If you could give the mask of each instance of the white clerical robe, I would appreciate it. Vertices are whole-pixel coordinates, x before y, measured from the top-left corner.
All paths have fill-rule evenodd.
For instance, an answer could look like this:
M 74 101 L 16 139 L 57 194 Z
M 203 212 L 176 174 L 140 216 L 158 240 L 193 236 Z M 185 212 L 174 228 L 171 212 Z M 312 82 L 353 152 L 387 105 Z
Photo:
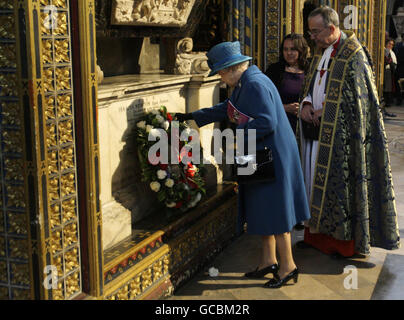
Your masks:
M 325 90 L 326 81 L 328 72 L 327 70 L 333 49 L 333 45 L 330 45 L 324 52 L 321 60 L 318 65 L 317 71 L 312 93 L 307 96 L 301 103 L 300 108 L 302 108 L 304 102 L 310 102 L 313 106 L 314 110 L 322 109 L 326 97 Z M 310 201 L 315 167 L 318 149 L 318 141 L 316 140 L 305 139 L 302 130 L 302 126 L 300 123 L 300 132 L 302 151 L 302 163 L 305 183 L 308 200 Z M 325 71 L 322 77 L 320 71 L 325 69 Z M 301 118 L 299 121 L 303 121 Z

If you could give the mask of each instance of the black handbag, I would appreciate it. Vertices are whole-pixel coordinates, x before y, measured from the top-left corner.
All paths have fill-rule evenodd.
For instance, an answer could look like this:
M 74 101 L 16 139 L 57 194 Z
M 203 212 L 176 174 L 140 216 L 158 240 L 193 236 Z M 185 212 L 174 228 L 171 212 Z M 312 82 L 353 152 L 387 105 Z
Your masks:
M 237 182 L 240 184 L 251 184 L 269 182 L 275 182 L 275 173 L 272 152 L 272 150 L 266 147 L 262 150 L 257 150 L 257 154 L 253 155 L 239 156 L 235 157 L 236 162 L 236 166 Z M 254 171 L 250 174 L 246 174 L 245 167 L 246 169 L 249 165 Z
M 307 122 L 303 120 L 302 121 L 302 126 L 303 134 L 306 139 L 315 140 L 319 140 L 320 126 L 316 126 L 312 123 Z M 321 116 L 319 119 L 320 123 L 321 121 Z

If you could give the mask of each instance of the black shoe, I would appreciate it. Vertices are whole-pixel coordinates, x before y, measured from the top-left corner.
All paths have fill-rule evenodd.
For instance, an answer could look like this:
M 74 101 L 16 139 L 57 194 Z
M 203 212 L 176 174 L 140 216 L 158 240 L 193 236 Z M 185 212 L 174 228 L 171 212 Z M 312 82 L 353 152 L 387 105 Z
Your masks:
M 277 273 L 273 279 L 272 279 L 265 283 L 264 286 L 266 288 L 279 288 L 287 284 L 292 278 L 295 284 L 296 284 L 298 280 L 298 275 L 299 273 L 297 268 L 294 270 L 285 277 L 286 278 L 280 279 Z
M 303 223 L 299 223 L 295 225 L 294 228 L 295 230 L 299 231 L 304 230 L 305 227 Z
M 260 270 L 258 270 L 259 267 L 256 268 L 256 270 L 249 272 L 245 273 L 245 275 L 244 276 L 248 278 L 262 278 L 269 273 L 277 274 L 277 273 L 279 270 L 279 265 L 277 264 L 273 264 L 273 265 L 266 267 Z

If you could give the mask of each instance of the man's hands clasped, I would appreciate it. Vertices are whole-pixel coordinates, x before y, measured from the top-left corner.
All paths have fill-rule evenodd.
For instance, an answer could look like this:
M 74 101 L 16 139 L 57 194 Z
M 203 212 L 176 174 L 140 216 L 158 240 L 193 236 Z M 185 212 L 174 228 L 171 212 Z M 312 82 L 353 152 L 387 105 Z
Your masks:
M 320 126 L 320 122 L 319 118 L 321 117 L 323 109 L 316 110 L 315 111 L 311 103 L 307 103 L 307 102 L 303 105 L 300 116 L 302 118 L 301 119 L 309 123 L 313 123 L 316 126 Z

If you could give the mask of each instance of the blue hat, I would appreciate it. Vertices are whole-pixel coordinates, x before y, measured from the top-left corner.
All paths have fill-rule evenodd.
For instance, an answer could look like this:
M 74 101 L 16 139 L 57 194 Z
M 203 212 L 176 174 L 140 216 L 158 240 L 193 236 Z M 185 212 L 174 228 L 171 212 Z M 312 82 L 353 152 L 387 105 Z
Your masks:
M 245 56 L 241 54 L 239 41 L 234 42 L 224 42 L 214 46 L 215 47 L 211 48 L 207 54 L 208 60 L 208 66 L 210 67 L 211 71 L 208 76 L 214 76 L 218 71 L 237 64 L 247 61 L 252 59 L 252 57 Z

